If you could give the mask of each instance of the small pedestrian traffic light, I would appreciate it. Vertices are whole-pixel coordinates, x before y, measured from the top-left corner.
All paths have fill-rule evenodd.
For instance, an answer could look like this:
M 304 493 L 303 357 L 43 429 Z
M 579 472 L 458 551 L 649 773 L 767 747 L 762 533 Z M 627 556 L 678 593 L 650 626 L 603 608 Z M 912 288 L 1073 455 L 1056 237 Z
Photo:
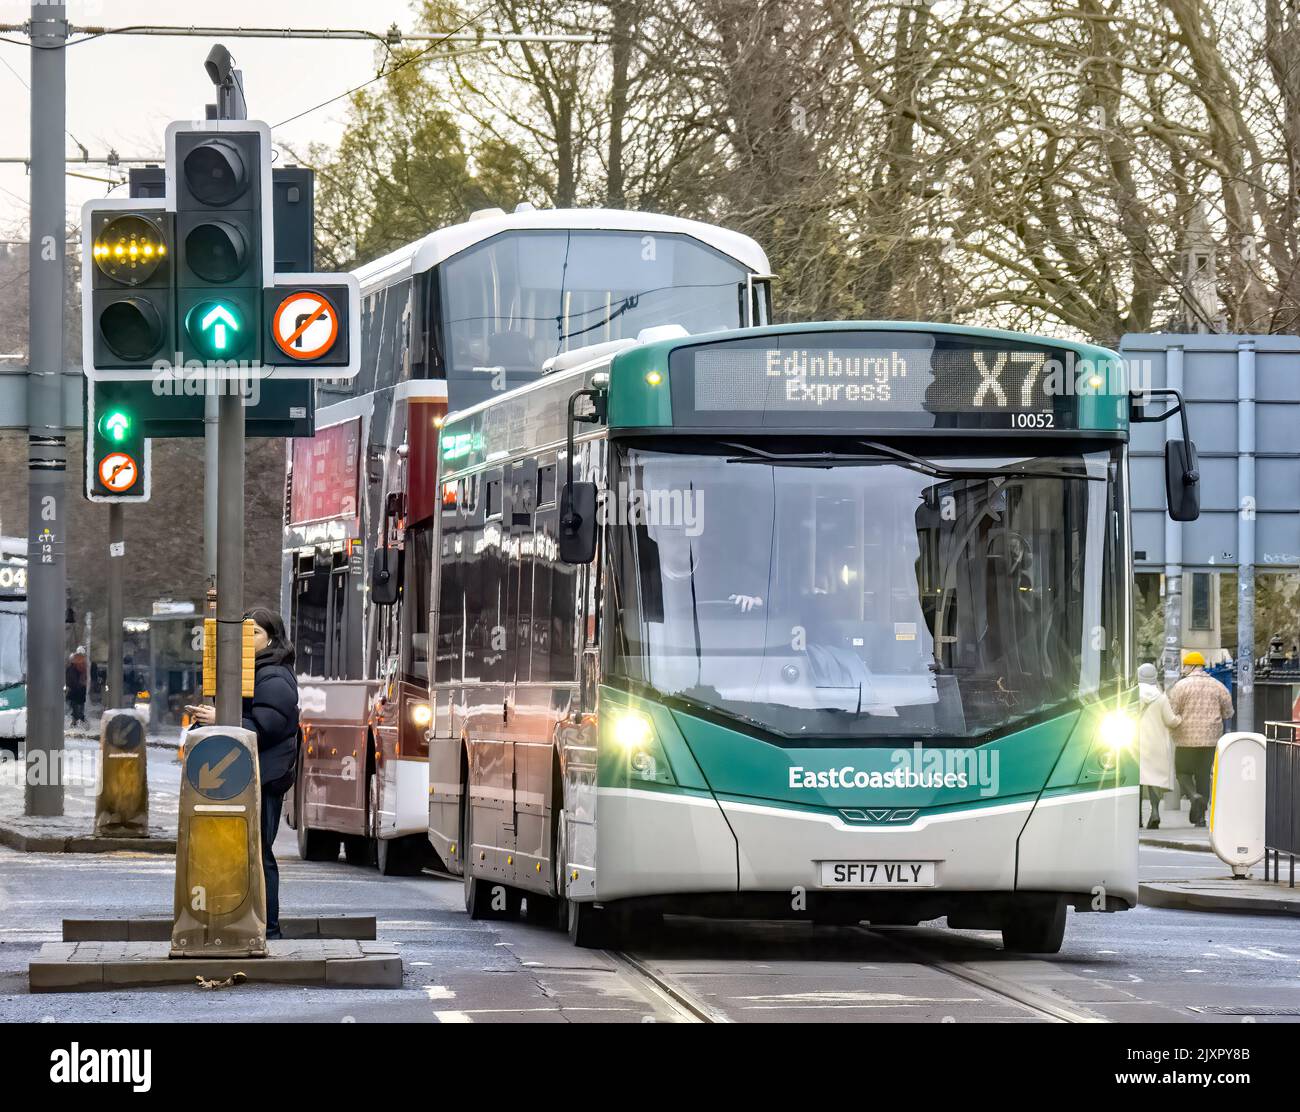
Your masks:
M 91 502 L 147 501 L 150 495 L 150 441 L 142 436 L 142 425 L 131 399 L 132 382 L 100 381 L 87 378 L 85 435 L 85 494 Z

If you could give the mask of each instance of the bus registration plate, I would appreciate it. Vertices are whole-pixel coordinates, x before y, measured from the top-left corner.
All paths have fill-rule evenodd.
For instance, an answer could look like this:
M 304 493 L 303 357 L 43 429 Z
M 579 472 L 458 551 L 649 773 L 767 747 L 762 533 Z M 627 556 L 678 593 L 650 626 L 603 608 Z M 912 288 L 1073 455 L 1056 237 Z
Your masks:
M 894 888 L 935 887 L 935 863 L 923 861 L 821 861 L 820 866 L 821 887 L 879 887 Z

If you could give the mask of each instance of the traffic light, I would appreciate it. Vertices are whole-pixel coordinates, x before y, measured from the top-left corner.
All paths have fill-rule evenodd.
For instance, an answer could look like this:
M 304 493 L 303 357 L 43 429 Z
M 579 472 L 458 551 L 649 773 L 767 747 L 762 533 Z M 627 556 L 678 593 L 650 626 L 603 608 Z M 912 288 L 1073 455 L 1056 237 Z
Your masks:
M 91 276 L 90 297 L 83 311 L 91 367 L 106 370 L 150 370 L 159 359 L 170 363 L 174 349 L 174 314 L 172 301 L 173 221 L 160 200 L 116 199 L 88 202 L 83 211 L 84 270 Z
M 274 378 L 285 395 L 303 396 L 299 387 L 284 387 L 293 380 L 354 377 L 360 367 L 360 330 L 350 325 L 360 317 L 359 283 L 354 275 L 275 270 L 274 202 L 270 130 L 261 120 L 175 121 L 166 128 L 166 163 L 160 197 L 91 201 L 83 208 L 83 365 L 88 377 L 99 382 L 149 384 L 168 417 L 159 418 L 147 402 L 136 416 L 157 431 L 160 419 L 169 431 L 152 435 L 198 434 L 189 383 L 205 378 Z M 287 421 L 307 420 L 308 405 L 289 404 Z M 286 201 L 295 189 L 301 206 L 303 183 L 287 182 Z M 288 252 L 285 265 L 302 266 L 301 257 Z M 214 362 L 222 373 L 208 376 Z
M 133 383 L 98 381 L 87 377 L 87 394 L 85 412 L 86 478 L 85 495 L 92 502 L 139 502 L 148 500 L 150 493 L 150 441 L 145 436 L 142 415 L 132 400 Z
M 168 130 L 168 163 L 174 175 L 176 235 L 176 278 L 178 350 L 184 362 L 260 362 L 262 355 L 262 290 L 272 285 L 272 260 L 263 257 L 273 241 L 269 221 L 270 203 L 270 142 L 266 124 L 246 121 L 222 121 L 203 124 L 173 125 Z

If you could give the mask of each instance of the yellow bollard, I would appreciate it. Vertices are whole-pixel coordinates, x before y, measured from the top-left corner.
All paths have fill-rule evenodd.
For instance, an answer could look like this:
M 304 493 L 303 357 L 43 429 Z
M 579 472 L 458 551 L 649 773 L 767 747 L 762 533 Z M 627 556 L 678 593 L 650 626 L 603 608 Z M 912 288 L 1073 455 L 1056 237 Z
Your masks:
M 133 710 L 117 709 L 105 711 L 101 720 L 100 761 L 101 773 L 96 802 L 95 834 L 101 836 L 134 837 L 148 837 L 148 792 L 146 742 L 144 725 Z
M 265 957 L 265 890 L 260 841 L 260 794 L 255 733 L 239 728 L 212 726 L 190 731 L 187 742 L 179 806 L 173 930 L 170 957 Z

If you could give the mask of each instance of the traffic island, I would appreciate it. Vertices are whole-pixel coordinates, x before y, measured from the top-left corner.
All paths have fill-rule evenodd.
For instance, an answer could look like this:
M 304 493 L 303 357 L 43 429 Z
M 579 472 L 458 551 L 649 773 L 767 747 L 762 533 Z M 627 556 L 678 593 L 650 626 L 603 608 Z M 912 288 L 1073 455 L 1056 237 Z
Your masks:
M 151 827 L 147 837 L 98 836 L 87 832 L 85 821 L 71 818 L 26 818 L 22 816 L 0 815 L 0 844 L 21 852 L 46 853 L 96 853 L 129 852 L 175 855 L 176 839 L 174 834 L 161 827 Z
M 352 939 L 270 940 L 267 956 L 255 958 L 201 957 L 169 958 L 170 941 L 95 941 L 46 943 L 29 966 L 29 988 L 32 993 L 80 991 L 121 991 L 125 989 L 182 986 L 199 988 L 200 982 L 228 982 L 238 974 L 240 983 L 332 988 L 401 988 L 404 968 L 396 944 Z
M 1253 879 L 1238 879 L 1222 876 L 1217 876 L 1139 884 L 1139 902 L 1145 906 L 1194 911 L 1231 912 L 1256 914 L 1300 915 L 1300 886 L 1291 889 L 1288 885 Z
M 164 793 L 151 798 L 148 824 L 143 829 L 144 836 L 122 836 L 114 831 L 96 836 L 97 794 L 95 790 L 96 770 L 100 764 L 99 747 L 79 739 L 69 743 L 64 754 L 65 782 L 64 814 L 56 816 L 30 816 L 25 813 L 25 793 L 21 761 L 0 761 L 0 845 L 20 852 L 43 853 L 104 853 L 125 852 L 174 855 L 176 851 L 176 803 Z
M 171 919 L 162 917 L 102 920 L 64 919 L 62 926 L 62 942 L 141 942 L 170 941 L 173 923 Z M 377 936 L 376 918 L 372 916 L 321 916 L 301 918 L 281 918 L 280 927 L 284 940 L 327 939 L 374 941 Z

